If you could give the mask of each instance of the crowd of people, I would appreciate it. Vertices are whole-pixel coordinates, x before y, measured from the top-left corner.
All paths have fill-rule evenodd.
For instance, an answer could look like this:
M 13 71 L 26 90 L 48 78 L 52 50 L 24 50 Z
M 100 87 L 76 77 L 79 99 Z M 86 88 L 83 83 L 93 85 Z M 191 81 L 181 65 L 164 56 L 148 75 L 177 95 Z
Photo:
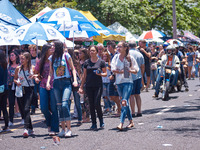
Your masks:
M 99 128 L 104 128 L 105 124 L 103 114 L 108 115 L 112 113 L 117 117 L 120 117 L 119 124 L 116 129 L 123 130 L 126 115 L 130 123 L 125 127 L 130 128 L 134 127 L 133 117 L 142 117 L 142 108 L 141 91 L 148 92 L 150 88 L 156 91 L 153 97 L 158 97 L 159 93 L 160 85 L 162 78 L 162 64 L 175 67 L 175 71 L 171 73 L 172 79 L 172 89 L 175 90 L 179 74 L 186 91 L 190 90 L 186 81 L 200 76 L 200 46 L 187 45 L 179 44 L 175 41 L 172 45 L 161 45 L 157 46 L 152 43 L 148 43 L 144 40 L 140 40 L 138 44 L 134 41 L 125 42 L 121 41 L 117 44 L 113 41 L 108 41 L 106 47 L 100 43 L 96 46 L 92 45 L 86 49 L 77 45 L 74 50 L 66 47 L 61 41 L 57 40 L 43 46 L 40 52 L 34 44 L 27 47 L 21 47 L 21 51 L 17 46 L 10 49 L 8 58 L 6 58 L 5 51 L 0 50 L 0 109 L 3 114 L 3 118 L 6 125 L 2 128 L 1 132 L 9 131 L 9 127 L 14 125 L 14 115 L 22 118 L 21 122 L 24 126 L 23 136 L 27 137 L 35 133 L 32 126 L 31 115 L 36 113 L 35 109 L 39 108 L 44 115 L 50 137 L 54 135 L 69 137 L 72 135 L 71 122 L 71 115 L 70 111 L 72 99 L 74 100 L 74 114 L 77 114 L 77 125 L 79 126 L 86 122 L 92 122 L 90 130 L 97 130 L 97 118 L 99 119 Z M 104 103 L 103 109 L 101 105 L 102 99 Z M 9 108 L 9 114 L 7 111 L 7 105 Z M 58 129 L 60 124 L 61 130 Z M 135 108 L 137 105 L 137 112 Z

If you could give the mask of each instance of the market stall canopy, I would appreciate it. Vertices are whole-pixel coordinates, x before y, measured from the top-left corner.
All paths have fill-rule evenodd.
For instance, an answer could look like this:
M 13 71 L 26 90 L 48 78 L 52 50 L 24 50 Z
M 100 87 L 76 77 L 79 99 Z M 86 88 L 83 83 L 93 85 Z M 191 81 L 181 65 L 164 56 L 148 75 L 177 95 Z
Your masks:
M 138 41 L 136 36 L 133 35 L 128 29 L 123 26 L 118 22 L 113 23 L 112 25 L 108 26 L 108 28 L 116 32 L 121 35 L 125 36 L 126 37 L 126 41 L 133 40 Z
M 94 26 L 100 35 L 101 36 L 94 36 L 93 39 L 94 40 L 100 43 L 102 43 L 106 40 L 113 40 L 118 41 L 125 40 L 125 36 L 123 36 L 116 32 L 110 29 L 105 26 L 100 22 L 92 15 L 90 11 L 80 11 L 87 19 L 91 21 L 91 22 Z
M 191 33 L 192 32 L 187 31 L 183 31 L 185 37 L 189 38 L 195 41 L 200 43 L 200 38 Z
M 38 13 L 29 19 L 31 22 L 36 22 L 36 18 L 37 19 L 47 12 L 51 10 L 53 10 L 47 6 L 48 7 L 46 7 Z
M 0 0 L 0 8 L 1 6 L 0 13 L 0 19 L 1 23 L 8 24 L 18 27 L 24 25 L 31 22 L 30 21 L 28 18 L 27 18 L 12 5 L 12 3 L 7 0 Z

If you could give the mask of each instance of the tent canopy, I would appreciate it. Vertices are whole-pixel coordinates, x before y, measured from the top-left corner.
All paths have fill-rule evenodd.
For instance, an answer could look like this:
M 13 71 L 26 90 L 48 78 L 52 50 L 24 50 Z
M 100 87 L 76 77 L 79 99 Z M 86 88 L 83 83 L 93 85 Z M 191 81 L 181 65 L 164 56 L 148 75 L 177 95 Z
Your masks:
M 36 18 L 37 19 L 47 12 L 51 10 L 53 10 L 47 6 L 48 7 L 46 7 L 38 13 L 32 17 L 30 19 L 31 22 L 36 22 Z
M 98 32 L 99 34 L 100 32 L 100 36 L 97 36 L 93 37 L 93 40 L 98 41 L 96 42 L 102 43 L 106 40 L 113 40 L 118 41 L 125 40 L 125 36 L 123 36 L 116 32 L 110 29 L 105 26 L 100 22 L 92 15 L 90 11 L 79 11 L 89 20 L 90 20 Z
M 115 31 L 119 34 L 124 35 L 122 36 L 126 36 L 126 41 L 133 40 L 138 41 L 137 38 L 138 37 L 132 34 L 131 33 L 128 29 L 123 26 L 118 22 L 116 22 L 112 24 L 113 25 L 108 26 L 108 28 Z
M 30 21 L 28 18 L 27 18 L 12 5 L 12 3 L 7 0 L 0 0 L 0 7 L 1 5 L 0 14 L 0 21 L 3 23 L 12 25 L 18 27 L 24 25 L 31 22 Z

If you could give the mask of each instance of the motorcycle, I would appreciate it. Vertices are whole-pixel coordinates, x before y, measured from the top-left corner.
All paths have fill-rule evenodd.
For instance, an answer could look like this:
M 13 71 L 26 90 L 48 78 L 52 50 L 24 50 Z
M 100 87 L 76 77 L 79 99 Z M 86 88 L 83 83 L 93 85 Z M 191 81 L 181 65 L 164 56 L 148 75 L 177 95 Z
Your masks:
M 160 91 L 162 94 L 162 100 L 166 100 L 169 98 L 169 94 L 174 88 L 172 84 L 171 86 L 171 80 L 172 82 L 171 76 L 172 78 L 171 74 L 174 70 L 175 72 L 175 67 L 165 66 L 163 66 L 161 71 L 163 72 L 161 73 L 162 75 L 161 77 L 163 78 L 161 88 L 160 86 Z M 182 82 L 178 76 L 177 86 L 176 84 L 177 88 L 178 89 L 176 90 L 181 91 L 182 83 Z

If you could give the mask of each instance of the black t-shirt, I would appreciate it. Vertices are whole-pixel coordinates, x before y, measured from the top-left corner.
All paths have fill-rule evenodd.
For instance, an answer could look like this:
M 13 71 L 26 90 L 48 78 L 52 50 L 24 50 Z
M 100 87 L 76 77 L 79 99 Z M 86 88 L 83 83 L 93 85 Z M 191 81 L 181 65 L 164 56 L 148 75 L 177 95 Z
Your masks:
M 140 47 L 139 50 L 143 56 L 145 61 L 145 67 L 151 66 L 150 65 L 150 61 L 149 57 L 147 57 L 144 53 L 140 51 Z M 150 48 L 146 48 L 145 50 L 148 54 L 150 52 L 151 54 L 151 49 Z
M 91 60 L 89 59 L 87 60 L 86 60 L 84 64 L 84 68 L 87 70 L 86 83 L 86 87 L 98 87 L 102 86 L 102 77 L 98 75 L 97 76 L 95 72 L 97 69 L 101 69 L 106 67 L 105 61 L 101 60 L 103 59 L 97 59 L 99 60 L 95 63 L 91 62 Z
M 151 52 L 151 57 L 157 57 L 159 53 L 159 52 L 156 51 L 154 54 Z M 156 59 L 151 59 L 151 62 L 156 62 Z

